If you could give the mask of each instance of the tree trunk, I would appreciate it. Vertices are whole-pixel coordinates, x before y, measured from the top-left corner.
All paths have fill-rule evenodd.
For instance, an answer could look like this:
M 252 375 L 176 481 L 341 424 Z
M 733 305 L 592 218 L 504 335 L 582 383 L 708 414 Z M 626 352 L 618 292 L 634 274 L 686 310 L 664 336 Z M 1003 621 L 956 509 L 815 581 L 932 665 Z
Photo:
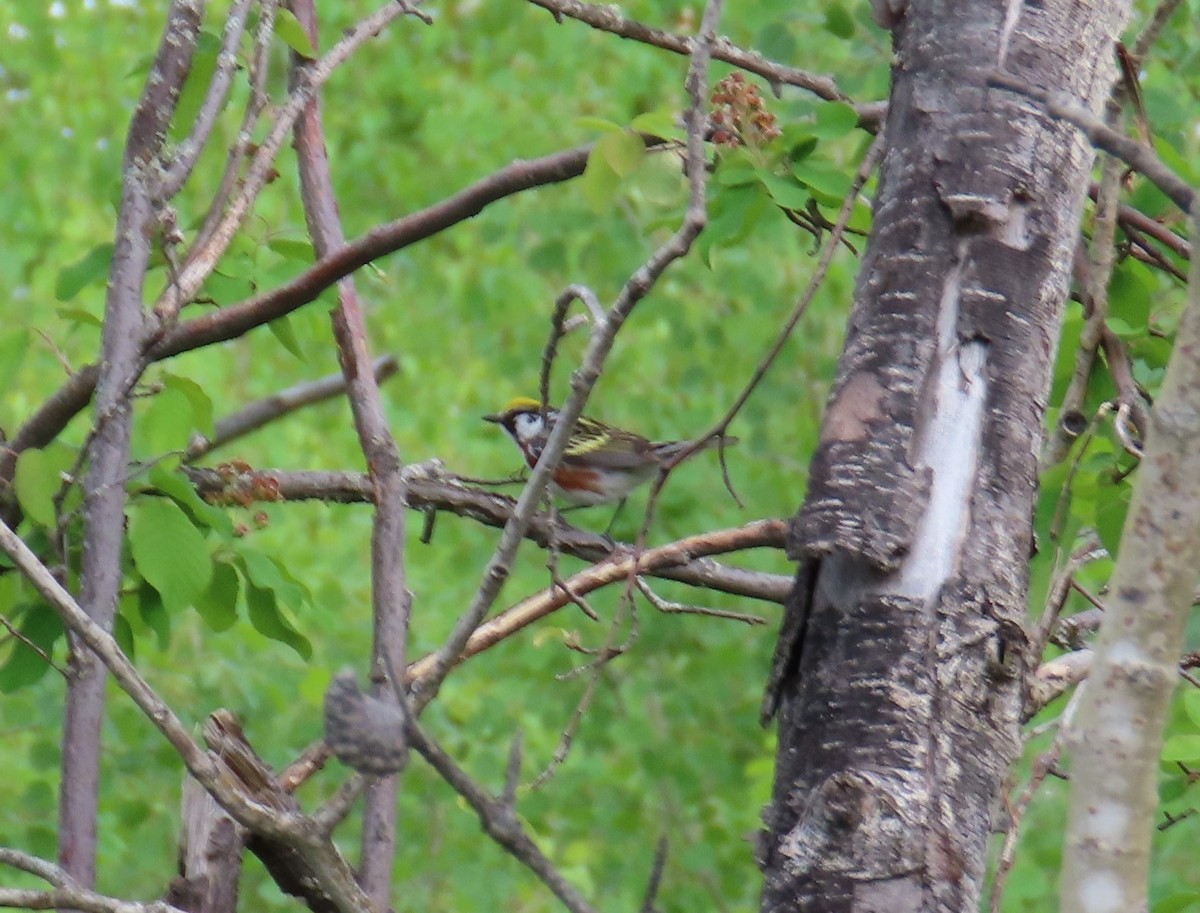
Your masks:
M 977 910 L 993 816 L 1009 765 L 1018 753 L 1026 651 L 1024 621 L 1038 454 L 1053 356 L 1093 153 L 1079 133 L 986 81 L 998 69 L 1077 98 L 1098 112 L 1111 86 L 1113 43 L 1126 17 L 1126 4 L 1110 0 L 1029 5 L 935 0 L 888 6 L 881 0 L 874 11 L 893 31 L 895 62 L 879 193 L 848 334 L 811 471 L 807 498 L 792 526 L 791 554 L 801 565 L 784 619 L 766 709 L 779 714 L 780 731 L 774 796 L 766 814 L 763 910 Z

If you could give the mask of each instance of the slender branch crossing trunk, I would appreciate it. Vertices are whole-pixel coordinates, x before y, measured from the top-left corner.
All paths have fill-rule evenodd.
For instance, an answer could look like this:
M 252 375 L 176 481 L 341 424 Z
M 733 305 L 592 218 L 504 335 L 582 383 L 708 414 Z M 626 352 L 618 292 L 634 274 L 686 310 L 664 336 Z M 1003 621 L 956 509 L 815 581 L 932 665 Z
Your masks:
M 1076 130 L 1049 118 L 1019 97 L 986 84 L 996 68 L 1073 95 L 1098 112 L 1111 86 L 1113 42 L 1127 14 L 1121 2 L 1029 4 L 926 0 L 875 6 L 894 34 L 895 59 L 880 190 L 846 343 L 811 470 L 808 496 L 792 526 L 791 553 L 801 564 L 784 622 L 765 709 L 779 714 L 777 774 L 763 848 L 764 910 L 975 911 L 978 905 L 993 815 L 1009 764 L 1018 752 L 1027 640 L 1024 631 L 1028 556 L 1046 392 L 1093 153 Z

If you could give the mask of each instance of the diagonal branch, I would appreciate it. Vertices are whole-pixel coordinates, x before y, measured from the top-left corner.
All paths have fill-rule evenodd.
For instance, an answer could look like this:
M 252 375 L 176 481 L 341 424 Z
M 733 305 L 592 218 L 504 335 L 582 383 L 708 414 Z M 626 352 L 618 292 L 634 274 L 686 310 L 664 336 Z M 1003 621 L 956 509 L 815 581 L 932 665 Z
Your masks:
M 299 276 L 276 289 L 166 329 L 144 354 L 152 362 L 238 337 L 313 302 L 327 287 L 372 261 L 434 235 L 476 215 L 492 203 L 530 189 L 571 180 L 583 174 L 592 146 L 588 145 L 530 160 L 514 162 L 434 205 L 374 229 L 317 262 Z M 0 487 L 11 482 L 18 454 L 27 449 L 46 446 L 59 435 L 73 417 L 85 409 L 96 388 L 98 365 L 88 365 L 75 374 L 18 429 L 6 448 L 0 450 Z M 650 148 L 660 148 L 666 144 L 652 138 L 646 141 Z
M 302 408 L 334 398 L 345 393 L 347 385 L 343 374 L 339 373 L 300 383 L 252 402 L 215 422 L 212 438 L 197 436 L 190 443 L 185 456 L 187 460 L 194 461 L 255 431 L 267 424 Z M 380 356 L 372 362 L 371 368 L 377 383 L 381 383 L 396 373 L 399 365 L 393 356 Z
M 188 729 L 144 679 L 121 650 L 114 638 L 90 618 L 11 528 L 0 521 L 0 547 L 54 609 L 68 629 L 100 659 L 123 691 L 127 694 L 177 752 L 191 775 L 209 792 L 234 819 L 258 835 L 290 850 L 306 868 L 306 879 L 328 898 L 330 908 L 341 913 L 369 913 L 376 908 L 357 886 L 351 870 L 334 846 L 309 818 L 293 811 L 270 808 L 234 789 L 235 778 L 193 739 Z
M 563 581 L 573 594 L 583 595 L 610 584 L 626 581 L 631 575 L 656 575 L 699 558 L 781 540 L 786 534 L 787 524 L 781 520 L 761 520 L 736 528 L 703 533 L 640 553 L 622 552 L 581 571 Z M 562 586 L 556 585 L 523 600 L 475 629 L 460 652 L 458 661 L 477 655 L 544 617 L 573 602 Z M 416 690 L 423 690 L 429 677 L 439 674 L 440 653 L 434 653 L 410 664 L 406 676 Z
M 682 226 L 628 279 L 603 321 L 596 321 L 581 366 L 572 374 L 571 393 L 562 406 L 555 426 L 506 526 L 472 603 L 461 617 L 445 644 L 434 654 L 433 665 L 414 697 L 416 713 L 436 695 L 442 682 L 495 601 L 507 576 L 526 528 L 546 490 L 550 477 L 562 456 L 590 392 L 597 381 L 618 332 L 638 302 L 647 295 L 670 264 L 686 254 L 707 221 L 705 197 L 707 173 L 703 144 L 706 119 L 704 108 L 708 69 L 722 0 L 709 0 L 693 50 L 686 82 L 690 103 L 684 117 L 687 137 L 685 162 L 690 187 L 689 202 Z
M 691 37 L 655 28 L 639 21 L 625 17 L 616 6 L 587 3 L 580 0 L 529 0 L 535 5 L 548 11 L 559 21 L 566 17 L 585 23 L 595 29 L 685 56 L 692 53 L 693 41 Z M 774 62 L 753 51 L 748 51 L 734 44 L 724 37 L 718 36 L 713 41 L 711 57 L 762 77 L 775 86 L 789 85 L 807 90 L 825 100 L 850 103 L 850 98 L 839 89 L 832 78 Z M 879 106 L 865 105 L 859 117 L 864 115 L 874 123 Z
M 1060 93 L 1048 92 L 1029 85 L 1025 80 L 1003 72 L 994 72 L 989 79 L 989 85 L 1010 90 L 1039 104 L 1049 114 L 1078 128 L 1094 146 L 1111 154 L 1148 179 L 1185 213 L 1191 210 L 1195 197 L 1195 190 L 1166 165 L 1151 148 L 1118 132 Z

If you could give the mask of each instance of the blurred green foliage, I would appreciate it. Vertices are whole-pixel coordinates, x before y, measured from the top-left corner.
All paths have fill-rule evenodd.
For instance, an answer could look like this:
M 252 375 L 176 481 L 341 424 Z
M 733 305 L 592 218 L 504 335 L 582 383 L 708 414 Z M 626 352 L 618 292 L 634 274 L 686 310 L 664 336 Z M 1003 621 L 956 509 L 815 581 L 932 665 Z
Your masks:
M 605 302 L 677 223 L 687 193 L 676 162 L 631 148 L 625 128 L 663 126 L 681 104 L 685 59 L 593 31 L 521 3 L 462 0 L 429 6 L 436 25 L 397 21 L 329 82 L 322 100 L 336 190 L 348 237 L 431 204 L 508 163 L 600 139 L 604 151 L 584 179 L 504 199 L 469 221 L 358 273 L 376 354 L 395 354 L 401 370 L 384 388 L 393 429 L 406 461 L 437 457 L 461 474 L 498 478 L 519 465 L 510 443 L 478 418 L 518 394 L 534 394 L 553 299 L 567 283 L 584 282 Z M 321 696 L 333 672 L 347 665 L 363 670 L 369 650 L 368 510 L 361 506 L 274 504 L 214 509 L 189 494 L 168 454 L 246 402 L 337 368 L 325 299 L 264 330 L 151 367 L 136 417 L 135 455 L 157 461 L 152 474 L 132 482 L 128 584 L 116 632 L 156 689 L 189 722 L 223 706 L 241 715 L 252 742 L 278 767 L 320 735 Z M 759 890 L 751 843 L 771 786 L 773 738 L 755 720 L 779 609 L 703 593 L 706 605 L 767 614 L 766 628 L 638 608 L 636 645 L 606 669 L 565 764 L 543 788 L 521 794 L 518 808 L 530 829 L 575 885 L 611 910 L 638 906 L 658 834 L 671 838 L 661 909 L 752 910 Z M 0 104 L 8 185 L 0 200 L 0 285 L 11 315 L 0 330 L 0 428 L 10 434 L 73 369 L 95 359 L 126 127 L 162 25 L 161 4 L 75 0 L 47 5 L 0 4 Z M 658 438 L 687 436 L 711 425 L 746 382 L 812 272 L 814 243 L 780 212 L 814 197 L 829 210 L 864 150 L 843 109 L 788 89 L 778 102 L 762 87 L 784 130 L 784 154 L 766 160 L 726 153 L 711 187 L 713 226 L 697 255 L 672 268 L 622 332 L 588 412 Z M 704 456 L 676 474 L 659 505 L 651 542 L 795 511 L 846 321 L 858 260 L 842 251 L 800 328 L 737 421 L 730 471 L 744 511 L 723 493 L 715 460 Z M 607 632 L 569 608 L 456 670 L 427 716 L 429 728 L 476 778 L 498 789 L 512 734 L 524 734 L 527 783 L 548 763 L 588 683 L 566 641 L 602 646 Z M 417 761 L 402 779 L 396 910 L 556 910 L 556 902 L 530 875 L 482 836 L 475 817 Z M 173 874 L 181 765 L 148 723 L 114 688 L 106 732 L 99 888 L 122 896 L 157 897 Z M 10 844 L 52 858 L 62 683 L 30 649 L 5 646 L 0 653 L 5 752 L 0 753 L 0 832 Z M 722 33 L 781 61 L 832 74 L 856 100 L 886 97 L 890 46 L 861 1 L 807 8 L 771 1 L 727 11 Z M 296 276 L 310 260 L 291 149 L 283 149 L 273 181 L 205 291 L 220 306 Z M 428 546 L 412 541 L 406 554 L 414 602 L 413 655 L 436 648 L 470 598 L 498 533 L 447 515 Z M 361 469 L 348 406 L 336 400 L 282 420 L 210 458 L 292 469 Z M 1129 466 L 1106 425 L 1093 438 L 1072 477 L 1070 523 L 1033 563 L 1035 610 L 1057 554 L 1086 525 L 1114 544 L 1129 486 L 1112 475 Z M 1129 336 L 1139 380 L 1153 388 L 1160 378 L 1179 305 L 1178 284 L 1137 264 L 1124 263 L 1113 294 L 1114 328 Z M 1196 39 L 1170 32 L 1167 55 L 1146 65 L 1146 100 L 1160 138 L 1181 162 L 1196 161 L 1196 137 L 1181 99 L 1197 97 Z M 1063 793 L 1050 783 L 1031 810 L 1004 906 L 1009 912 L 1046 909 L 1055 889 Z M 85 414 L 51 447 L 22 456 L 16 484 L 30 542 L 45 547 L 59 483 L 87 433 Z M 15 574 L 0 575 L 0 606 L 30 640 L 64 660 L 62 628 Z M 247 91 L 242 83 L 179 207 L 179 225 L 194 229 L 214 188 Z M 1198 835 L 1193 818 L 1163 833 L 1155 895 L 1175 897 Z M 681 32 L 694 28 L 698 8 L 675 0 L 638 0 L 624 13 Z M 527 545 L 501 600 L 509 603 L 548 585 L 544 555 Z M 215 3 L 182 108 L 194 110 L 203 73 L 211 70 L 225 5 Z M 242 887 L 246 908 L 291 908 L 252 860 Z M 326 43 L 371 8 L 350 2 L 321 9 Z M 334 763 L 300 794 L 310 809 L 335 788 L 346 772 Z M 566 339 L 553 390 L 560 397 L 586 334 Z M 739 563 L 787 574 L 781 554 L 754 554 Z M 274 46 L 272 92 L 283 92 L 286 45 Z M 614 530 L 619 539 L 635 534 L 643 493 Z M 1133 200 L 1156 216 L 1166 204 L 1139 183 Z M 1068 480 L 1064 472 L 1045 489 L 1044 503 L 1057 502 Z M 1060 400 L 1072 349 L 1064 347 L 1053 403 Z M 1171 733 L 1195 732 L 1195 718 L 1180 710 Z M 573 518 L 598 530 L 608 519 L 600 509 Z M 686 602 L 697 594 L 663 583 L 661 595 Z M 602 592 L 592 604 L 611 617 L 617 596 Z M 1080 316 L 1073 306 L 1063 338 L 1078 338 Z M 345 853 L 356 856 L 355 828 L 341 830 Z M 1194 786 L 1173 799 L 1179 810 L 1196 801 Z M 162 263 L 151 276 L 151 295 L 166 281 Z M 149 484 L 171 499 L 136 497 Z M 1112 394 L 1098 378 L 1093 405 Z

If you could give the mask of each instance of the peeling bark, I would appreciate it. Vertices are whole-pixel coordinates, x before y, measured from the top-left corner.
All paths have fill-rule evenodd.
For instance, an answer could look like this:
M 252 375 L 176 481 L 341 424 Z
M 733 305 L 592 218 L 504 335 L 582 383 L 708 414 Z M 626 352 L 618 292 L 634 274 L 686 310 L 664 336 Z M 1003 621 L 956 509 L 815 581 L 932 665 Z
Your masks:
M 1038 452 L 1054 350 L 1093 153 L 1080 133 L 985 82 L 995 68 L 1071 93 L 1094 112 L 1103 104 L 1113 77 L 1111 49 L 1127 10 L 1119 1 L 1033 5 L 935 1 L 877 7 L 894 33 L 895 59 L 880 188 L 845 348 L 811 469 L 808 496 L 792 525 L 790 553 L 802 565 L 785 616 L 765 708 L 780 715 L 776 783 L 763 842 L 764 910 L 976 910 L 993 813 L 1009 764 L 1018 754 L 1027 640 L 1023 626 Z

